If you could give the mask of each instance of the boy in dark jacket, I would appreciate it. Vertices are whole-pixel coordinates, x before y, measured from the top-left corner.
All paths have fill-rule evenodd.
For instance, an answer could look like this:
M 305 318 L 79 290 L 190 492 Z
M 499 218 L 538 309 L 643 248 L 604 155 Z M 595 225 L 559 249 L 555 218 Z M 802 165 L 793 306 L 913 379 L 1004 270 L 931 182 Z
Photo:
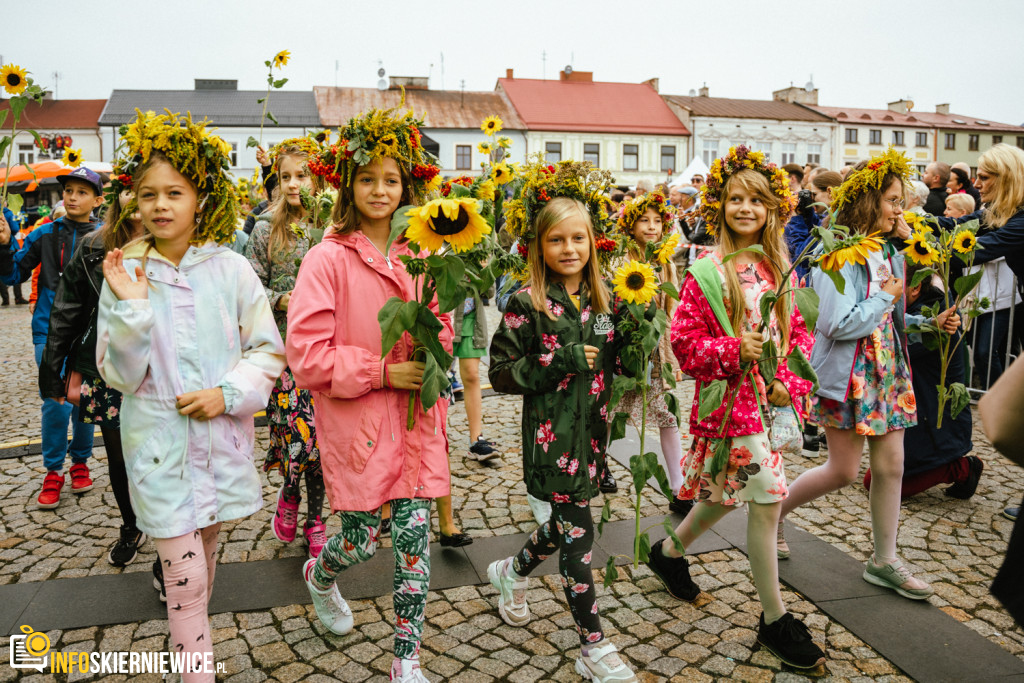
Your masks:
M 40 266 L 38 297 L 32 320 L 32 332 L 37 366 L 40 361 L 46 342 L 50 312 L 61 274 L 84 236 L 97 227 L 90 214 L 103 203 L 103 186 L 99 174 L 81 166 L 68 175 L 57 177 L 63 188 L 63 200 L 67 216 L 31 231 L 20 250 L 6 225 L 0 225 L 0 280 L 9 285 L 15 285 L 30 279 L 34 268 Z M 42 453 L 47 472 L 37 506 L 43 509 L 57 508 L 65 479 L 63 471 L 66 456 L 71 455 L 72 492 L 80 494 L 90 490 L 93 485 L 86 462 L 93 450 L 93 427 L 77 421 L 77 407 L 43 396 L 42 415 Z M 74 424 L 74 436 L 69 446 L 67 435 L 69 420 Z

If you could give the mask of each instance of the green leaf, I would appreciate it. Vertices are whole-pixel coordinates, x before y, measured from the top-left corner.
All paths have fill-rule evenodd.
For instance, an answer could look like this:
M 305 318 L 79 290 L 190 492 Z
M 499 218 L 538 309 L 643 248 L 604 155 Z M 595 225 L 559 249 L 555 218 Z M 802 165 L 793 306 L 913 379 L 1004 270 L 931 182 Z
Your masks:
M 665 392 L 663 395 L 667 407 L 670 412 L 676 418 L 677 424 L 682 424 L 680 413 L 680 407 L 677 399 L 675 395 L 669 392 Z
M 271 111 L 268 110 L 266 113 L 266 118 L 273 122 L 275 125 L 279 125 L 278 121 Z
M 613 555 L 608 558 L 605 569 L 605 575 L 603 585 L 605 588 L 609 588 L 618 578 L 618 571 L 615 562 L 616 557 Z
M 667 534 L 667 538 L 671 540 L 672 544 L 678 552 L 685 554 L 685 549 L 681 541 L 675 531 L 675 528 L 667 517 L 662 525 Z
M 12 112 L 14 121 L 17 122 L 29 102 L 29 98 L 16 96 L 10 99 L 10 109 Z
M 663 363 L 661 375 L 663 380 L 668 384 L 671 389 L 676 389 L 677 384 L 674 371 L 669 363 Z
M 804 355 L 800 347 L 794 344 L 790 352 L 787 357 L 787 364 L 788 370 L 797 376 L 813 383 L 812 393 L 816 393 L 819 388 L 818 378 L 813 368 Z
M 612 388 L 608 404 L 608 410 L 614 410 L 624 394 L 637 388 L 637 383 L 634 378 L 624 375 L 616 375 L 613 381 Z
M 283 87 L 287 83 L 289 79 L 287 78 L 281 78 L 283 79 L 274 80 L 272 85 L 275 89 L 279 89 Z
M 962 276 L 955 281 L 954 286 L 957 293 L 961 298 L 966 296 L 970 292 L 977 286 L 983 276 L 985 271 L 980 269 L 973 273 Z
M 771 319 L 771 310 L 777 299 L 777 294 L 773 291 L 767 291 L 761 298 L 759 306 L 762 321 L 767 321 Z
M 845 281 L 841 273 L 821 268 L 821 271 L 830 278 L 837 291 L 841 296 L 845 291 Z
M 920 284 L 927 278 L 935 274 L 937 272 L 932 268 L 922 268 L 915 273 L 911 280 L 909 287 L 912 288 L 916 287 Z
M 949 386 L 948 392 L 951 402 L 951 414 L 954 419 L 970 404 L 970 396 L 966 386 L 961 383 L 954 383 Z
M 22 132 L 27 132 L 32 135 L 37 145 L 41 145 L 41 138 L 37 131 L 30 129 L 28 129 Z
M 249 136 L 246 143 L 246 148 L 258 147 L 259 143 L 257 139 L 253 136 Z
M 424 360 L 425 365 L 420 392 L 420 400 L 424 411 L 428 411 L 437 401 L 441 393 L 449 384 L 446 369 L 442 369 L 431 354 L 427 354 Z
M 626 424 L 630 414 L 623 412 L 616 412 L 611 423 L 610 437 L 610 441 L 615 441 L 624 438 Z
M 597 527 L 599 537 L 603 532 L 604 524 L 611 520 L 611 503 L 612 499 L 609 497 L 605 497 L 600 518 Z
M 722 406 L 725 401 L 725 396 L 728 386 L 727 380 L 719 379 L 706 384 L 701 387 L 699 394 L 698 421 L 702 422 L 711 414 Z
M 413 337 L 420 342 L 441 366 L 445 368 L 449 367 L 452 361 L 452 356 L 445 350 L 440 341 L 439 336 L 444 326 L 426 304 L 418 304 L 418 312 L 415 325 L 413 325 L 410 331 Z
M 661 335 L 658 325 L 654 322 L 643 320 L 640 324 L 639 328 L 643 335 L 641 346 L 645 360 L 649 359 L 654 350 L 657 346 Z
M 378 313 L 378 319 L 381 325 L 382 345 L 382 359 L 389 353 L 404 333 L 412 328 L 416 321 L 419 305 L 416 301 L 404 301 L 397 297 L 392 297 L 385 304 Z
M 763 347 L 762 354 L 758 362 L 758 367 L 766 385 L 770 384 L 774 380 L 777 373 L 778 365 L 778 361 L 775 357 L 779 351 L 774 341 L 770 338 L 764 342 Z
M 442 264 L 438 267 L 431 267 L 431 273 L 434 277 L 437 293 L 439 310 L 452 310 L 467 298 L 466 293 L 460 285 L 463 280 L 465 269 L 463 261 L 452 253 L 451 258 L 438 257 Z M 432 264 L 430 260 L 433 256 L 427 259 Z
M 718 477 L 728 464 L 728 460 L 731 448 L 731 438 L 726 438 L 715 440 L 714 454 L 709 469 L 709 473 L 712 481 L 716 481 Z
M 257 101 L 258 104 L 261 104 L 265 102 L 266 98 L 267 97 L 262 97 L 264 98 L 259 98 Z
M 5 110 L 0 111 L 0 127 L 2 127 L 6 121 L 7 117 L 9 113 L 9 110 L 5 109 Z
M 10 136 L 5 136 L 2 138 L 0 138 L 0 160 L 7 161 L 3 156 L 7 149 L 11 144 L 12 140 Z
M 392 216 L 391 225 L 391 230 L 388 241 L 386 246 L 385 253 L 389 253 L 392 245 L 394 241 L 403 235 L 409 224 L 409 218 L 406 214 L 407 211 L 416 208 L 410 205 L 406 205 L 398 208 Z
M 665 470 L 661 465 L 656 454 L 650 451 L 645 457 L 647 461 L 646 466 L 649 474 L 654 476 L 660 490 L 666 498 L 670 500 L 674 498 L 675 494 L 670 485 Z
M 765 253 L 762 245 L 758 244 L 755 244 L 733 252 L 723 257 L 722 262 L 723 264 L 728 262 L 737 256 L 742 253 L 753 253 L 758 254 L 764 257 Z
M 679 300 L 679 292 L 677 287 L 671 282 L 667 281 L 660 284 L 659 288 L 668 295 L 671 299 L 675 300 Z
M 835 246 L 835 239 L 831 231 L 827 228 L 819 227 L 814 227 L 811 231 L 816 238 L 820 240 L 823 253 L 828 253 L 834 250 Z M 835 222 L 835 214 L 833 214 L 830 221 L 830 225 Z
M 649 474 L 646 461 L 642 455 L 634 455 L 630 457 L 630 470 L 632 477 L 634 488 L 634 495 L 643 490 L 650 475 Z
M 795 301 L 797 307 L 805 321 L 808 331 L 812 333 L 814 332 L 819 313 L 819 297 L 816 291 L 809 287 L 801 287 L 794 290 Z
M 651 547 L 650 539 L 648 533 L 642 532 L 639 537 L 637 561 L 645 563 L 649 560 Z
M 23 195 L 17 194 L 8 194 L 7 201 L 8 207 L 15 215 L 19 213 L 24 203 L 24 199 Z

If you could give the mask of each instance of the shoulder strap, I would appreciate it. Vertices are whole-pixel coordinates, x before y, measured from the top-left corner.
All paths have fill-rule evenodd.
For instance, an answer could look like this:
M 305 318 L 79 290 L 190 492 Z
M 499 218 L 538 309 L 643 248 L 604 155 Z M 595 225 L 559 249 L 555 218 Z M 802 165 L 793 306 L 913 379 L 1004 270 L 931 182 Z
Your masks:
M 722 290 L 722 280 L 712 256 L 699 259 L 687 270 L 694 278 L 708 302 L 718 321 L 727 335 L 735 336 L 732 326 L 726 311 Z

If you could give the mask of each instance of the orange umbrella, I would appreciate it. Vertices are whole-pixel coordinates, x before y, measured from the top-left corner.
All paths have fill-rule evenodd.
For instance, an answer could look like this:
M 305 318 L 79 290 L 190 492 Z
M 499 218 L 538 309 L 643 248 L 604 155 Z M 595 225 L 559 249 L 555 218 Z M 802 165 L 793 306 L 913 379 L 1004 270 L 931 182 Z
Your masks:
M 27 165 L 16 165 L 9 169 L 0 169 L 0 184 L 6 180 L 9 183 L 37 180 L 69 174 L 74 169 L 59 162 L 50 160 Z

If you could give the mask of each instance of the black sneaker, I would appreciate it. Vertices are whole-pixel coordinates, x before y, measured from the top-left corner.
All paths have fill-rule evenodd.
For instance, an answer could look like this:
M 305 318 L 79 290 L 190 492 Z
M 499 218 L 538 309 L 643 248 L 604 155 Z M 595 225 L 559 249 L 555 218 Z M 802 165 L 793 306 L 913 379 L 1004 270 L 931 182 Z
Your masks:
M 1006 507 L 1002 513 L 1001 512 L 1002 516 L 1012 521 L 1016 521 L 1019 515 L 1020 507 Z
M 120 528 L 120 536 L 118 541 L 113 547 L 108 555 L 108 562 L 115 567 L 123 567 L 134 560 L 137 554 L 137 550 L 144 544 L 147 539 L 146 534 L 137 529 L 122 525 Z
M 604 494 L 615 493 L 618 491 L 618 485 L 610 471 L 610 469 L 606 466 L 600 481 L 599 490 Z
M 480 462 L 486 462 L 496 458 L 500 455 L 495 448 L 495 443 L 485 439 L 482 435 L 477 441 L 470 446 L 467 454 L 467 458 Z
M 158 556 L 153 565 L 152 572 L 154 577 L 153 582 L 153 587 L 158 591 L 158 595 L 161 602 L 166 602 L 166 594 L 164 584 L 163 572 L 160 558 Z
M 963 500 L 970 499 L 975 493 L 979 484 L 980 478 L 984 468 L 983 463 L 977 456 L 966 456 L 969 463 L 969 469 L 968 478 L 962 482 L 957 482 L 945 489 L 944 494 L 947 496 Z
M 694 502 L 691 500 L 685 500 L 677 498 L 673 498 L 669 504 L 669 509 L 670 511 L 681 515 L 685 517 L 694 506 Z
M 392 521 L 390 517 L 389 518 L 383 519 L 379 528 L 378 537 L 382 537 L 390 534 L 392 526 Z
M 651 548 L 649 559 L 646 563 L 651 570 L 664 584 L 669 594 L 678 599 L 693 603 L 699 595 L 701 590 L 689 575 L 688 562 L 685 557 L 675 558 L 666 557 L 662 551 L 662 546 L 666 538 L 655 543 Z
M 757 641 L 782 661 L 792 667 L 802 669 L 812 669 L 826 662 L 825 653 L 814 643 L 806 625 L 793 617 L 790 612 L 771 624 L 765 624 L 763 612 L 760 617 Z

